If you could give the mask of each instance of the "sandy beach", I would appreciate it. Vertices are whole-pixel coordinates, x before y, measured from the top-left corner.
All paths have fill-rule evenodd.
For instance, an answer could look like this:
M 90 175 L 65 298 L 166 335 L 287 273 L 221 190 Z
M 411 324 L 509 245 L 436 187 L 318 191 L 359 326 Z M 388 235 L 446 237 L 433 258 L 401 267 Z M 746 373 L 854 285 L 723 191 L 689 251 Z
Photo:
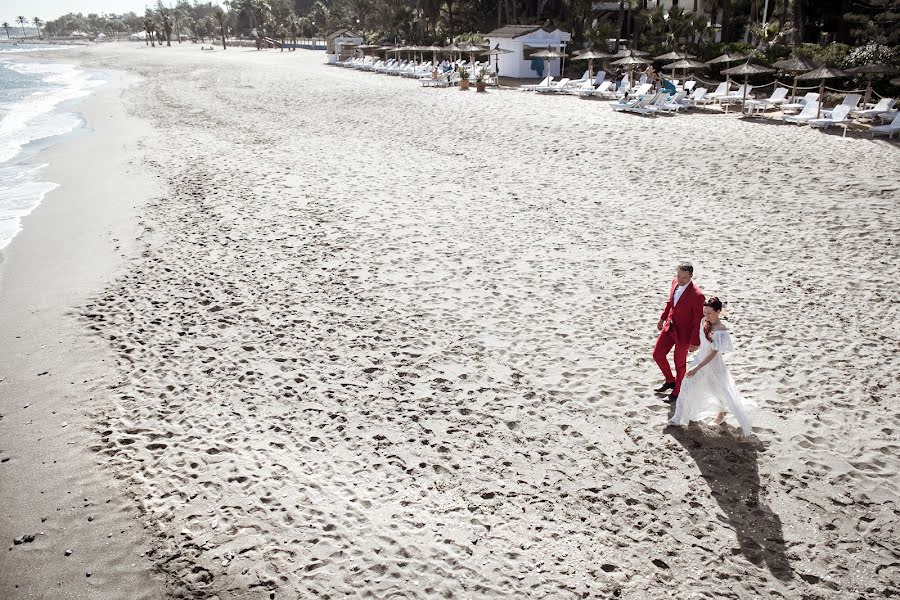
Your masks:
M 3 507 L 0 528 L 10 548 L 0 559 L 3 598 L 625 598 L 748 598 L 866 599 L 900 595 L 899 400 L 900 390 L 900 154 L 897 143 L 710 113 L 651 119 L 613 113 L 605 103 L 498 90 L 486 94 L 423 88 L 413 81 L 326 66 L 321 53 L 108 44 L 53 54 L 122 77 L 83 103 L 93 131 L 52 149 L 50 179 L 62 183 L 29 218 L 0 263 L 0 471 Z M 737 348 L 727 359 L 741 392 L 758 403 L 754 443 L 740 443 L 735 427 L 664 428 L 671 409 L 651 392 L 662 380 L 650 353 L 674 266 L 692 260 L 699 287 L 728 301 L 727 321 Z M 53 236 L 54 227 L 73 218 L 86 225 L 76 240 Z M 12 545 L 15 537 L 43 532 L 31 543 Z

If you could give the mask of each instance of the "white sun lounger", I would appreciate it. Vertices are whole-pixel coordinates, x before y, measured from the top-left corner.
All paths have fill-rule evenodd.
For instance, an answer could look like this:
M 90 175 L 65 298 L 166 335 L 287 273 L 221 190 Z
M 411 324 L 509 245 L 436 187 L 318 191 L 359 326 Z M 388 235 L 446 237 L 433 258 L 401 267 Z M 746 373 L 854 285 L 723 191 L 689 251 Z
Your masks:
M 585 97 L 598 96 L 603 97 L 607 92 L 608 94 L 613 82 L 611 81 L 602 81 L 596 89 L 592 89 L 591 91 L 587 91 L 580 93 L 581 97 Z
M 890 111 L 896 102 L 896 99 L 886 97 L 880 99 L 879 102 L 869 109 L 860 109 L 852 110 L 850 114 L 853 116 L 860 118 L 875 118 Z
M 898 112 L 889 124 L 885 125 L 874 126 L 869 129 L 873 137 L 876 135 L 888 135 L 890 140 L 895 133 L 900 133 L 900 112 Z
M 798 112 L 802 110 L 806 104 L 812 103 L 814 104 L 818 102 L 819 94 L 816 92 L 809 92 L 802 98 L 798 102 L 782 104 L 781 108 L 782 112 Z
M 532 84 L 524 85 L 520 86 L 520 90 L 525 91 L 532 91 L 538 88 L 543 87 L 549 87 L 553 81 L 553 76 L 548 76 L 539 83 L 537 84 Z
M 787 88 L 779 87 L 775 89 L 770 97 L 765 99 L 753 99 L 745 101 L 745 106 L 748 110 L 748 114 L 752 114 L 755 110 L 763 111 L 770 108 L 776 107 L 784 102 L 789 91 Z
M 810 102 L 805 105 L 800 113 L 796 115 L 787 115 L 782 117 L 782 121 L 799 124 L 805 124 L 818 117 L 818 109 L 817 102 Z
M 858 105 L 862 97 L 858 94 L 848 94 L 839 106 L 847 106 L 850 110 L 854 110 Z M 824 115 L 829 118 L 831 117 L 831 113 L 838 107 L 835 107 L 830 109 L 823 111 Z
M 696 103 L 701 102 L 707 93 L 708 89 L 704 87 L 700 87 L 693 90 L 693 92 L 686 98 L 682 99 L 682 104 L 687 108 L 693 107 Z
M 831 112 L 831 117 L 818 119 L 811 119 L 808 124 L 812 127 L 816 127 L 827 128 L 836 125 L 845 125 L 853 122 L 852 120 L 847 118 L 847 117 L 851 110 L 848 105 L 840 105 Z
M 545 87 L 537 87 L 534 91 L 541 93 L 555 93 L 559 92 L 562 88 L 568 84 L 570 80 L 569 78 L 564 78 L 556 82 L 551 84 Z
M 643 98 L 639 98 L 635 100 L 625 101 L 620 100 L 609 104 L 613 111 L 619 112 L 633 109 L 642 110 L 652 102 L 652 98 L 648 96 Z
M 726 96 L 728 93 L 728 86 L 727 82 L 721 82 L 714 91 L 705 95 L 702 100 L 695 101 L 696 104 L 710 104 L 716 102 L 720 98 Z

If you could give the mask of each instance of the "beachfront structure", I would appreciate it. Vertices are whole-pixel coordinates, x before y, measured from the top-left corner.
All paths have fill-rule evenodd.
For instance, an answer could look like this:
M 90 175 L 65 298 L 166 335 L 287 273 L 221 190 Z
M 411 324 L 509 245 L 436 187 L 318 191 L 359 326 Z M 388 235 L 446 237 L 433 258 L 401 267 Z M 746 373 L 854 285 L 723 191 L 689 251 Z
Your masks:
M 539 26 L 529 25 L 506 25 L 486 35 L 492 48 L 499 47 L 512 52 L 497 56 L 500 76 L 525 79 L 544 77 L 548 75 L 558 77 L 561 72 L 561 59 L 553 59 L 546 61 L 530 56 L 536 52 L 549 48 L 564 51 L 567 44 L 571 39 L 571 34 L 560 30 L 548 31 Z
M 340 29 L 326 36 L 326 54 L 328 63 L 334 63 L 349 58 L 352 54 L 353 46 L 363 44 L 363 36 L 349 29 Z

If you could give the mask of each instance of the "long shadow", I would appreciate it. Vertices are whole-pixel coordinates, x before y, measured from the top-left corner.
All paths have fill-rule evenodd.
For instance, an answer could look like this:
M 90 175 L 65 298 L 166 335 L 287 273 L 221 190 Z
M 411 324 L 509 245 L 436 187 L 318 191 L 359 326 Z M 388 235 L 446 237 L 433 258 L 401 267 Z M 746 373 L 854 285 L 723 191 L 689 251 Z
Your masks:
M 695 461 L 715 498 L 735 531 L 742 554 L 753 564 L 761 567 L 765 565 L 776 578 L 785 581 L 793 578 L 793 571 L 786 555 L 781 519 L 768 507 L 759 500 L 760 484 L 757 448 L 751 443 L 741 442 L 729 435 L 705 435 L 703 429 L 668 427 L 665 432 L 674 437 L 690 454 Z

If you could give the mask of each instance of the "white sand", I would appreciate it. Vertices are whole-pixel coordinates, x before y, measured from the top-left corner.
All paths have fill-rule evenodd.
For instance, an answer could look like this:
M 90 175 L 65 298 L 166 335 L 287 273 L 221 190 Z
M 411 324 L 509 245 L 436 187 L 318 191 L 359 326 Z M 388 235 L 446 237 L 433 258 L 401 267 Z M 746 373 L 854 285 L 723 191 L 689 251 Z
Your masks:
M 375 597 L 380 598 L 870 598 L 899 593 L 898 444 L 900 157 L 895 143 L 743 121 L 731 115 L 684 115 L 653 120 L 613 113 L 605 103 L 500 91 L 484 95 L 423 88 L 409 80 L 326 67 L 319 52 L 276 53 L 242 49 L 207 52 L 187 44 L 171 50 L 112 45 L 75 52 L 91 65 L 125 69 L 147 78 L 124 99 L 162 135 L 142 139 L 148 172 L 159 176 L 163 190 L 143 208 L 142 254 L 119 280 L 83 309 L 92 340 L 105 339 L 122 371 L 94 425 L 109 473 L 124 479 L 155 539 L 155 556 L 173 596 L 227 598 Z M 756 446 L 738 444 L 731 430 L 662 431 L 669 411 L 650 391 L 661 379 L 650 354 L 673 265 L 684 257 L 694 262 L 700 286 L 730 302 L 729 324 L 738 348 L 728 359 L 740 389 L 759 403 Z

